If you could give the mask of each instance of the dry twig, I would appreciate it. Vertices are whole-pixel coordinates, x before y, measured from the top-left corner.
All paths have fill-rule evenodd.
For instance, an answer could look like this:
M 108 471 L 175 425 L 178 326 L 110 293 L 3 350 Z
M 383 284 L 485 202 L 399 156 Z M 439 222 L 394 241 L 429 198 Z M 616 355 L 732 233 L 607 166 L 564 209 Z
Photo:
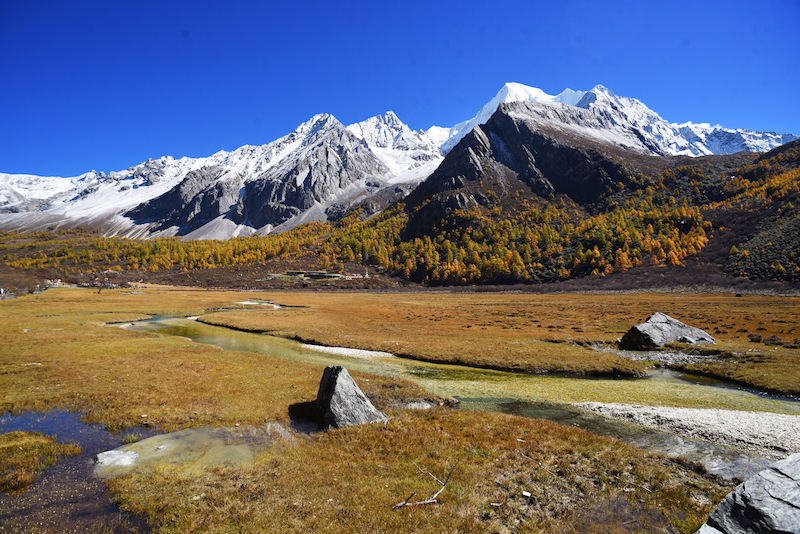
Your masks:
M 416 502 L 409 502 L 414 493 L 411 494 L 407 499 L 392 506 L 392 511 L 404 507 L 438 503 L 437 498 L 445 488 L 458 464 L 457 461 L 447 474 L 445 479 L 443 482 L 429 472 L 421 469 L 416 463 L 414 464 L 421 473 L 429 475 L 442 485 L 438 491 L 437 491 L 430 497 L 424 500 Z

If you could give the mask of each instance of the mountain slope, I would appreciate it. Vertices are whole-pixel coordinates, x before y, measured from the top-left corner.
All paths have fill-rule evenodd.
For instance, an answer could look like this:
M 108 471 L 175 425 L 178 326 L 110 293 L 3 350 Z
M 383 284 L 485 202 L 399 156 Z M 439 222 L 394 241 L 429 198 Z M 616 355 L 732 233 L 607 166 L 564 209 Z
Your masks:
M 702 276 L 719 283 L 726 275 L 722 267 L 728 262 L 728 272 L 795 281 L 800 272 L 793 255 L 796 245 L 798 176 L 795 141 L 774 150 L 766 160 L 753 153 L 699 157 L 649 155 L 643 141 L 629 127 L 586 128 L 589 123 L 604 124 L 610 119 L 589 110 L 551 101 L 503 103 L 485 124 L 477 126 L 451 149 L 438 169 L 402 202 L 366 223 L 341 229 L 326 246 L 335 258 L 364 257 L 401 277 L 431 285 L 493 284 L 547 282 L 624 272 L 634 269 L 650 283 L 666 272 L 684 272 L 679 283 L 692 283 Z M 774 220 L 780 225 L 780 241 L 775 232 L 761 234 L 742 245 L 750 251 L 728 261 L 732 245 L 750 239 L 753 229 Z M 760 260 L 760 270 L 748 265 L 757 250 L 768 261 Z M 732 233 L 733 221 L 745 217 L 748 224 Z
M 627 153 L 619 147 L 624 142 L 624 148 L 646 152 L 646 148 L 633 133 L 619 129 L 615 130 L 590 111 L 558 103 L 523 101 L 502 104 L 485 124 L 476 126 L 450 151 L 435 173 L 408 197 L 407 205 L 427 203 L 425 211 L 436 213 L 442 210 L 463 209 L 490 205 L 490 196 L 495 202 L 504 202 L 519 194 L 547 199 L 559 194 L 567 196 L 580 205 L 598 202 L 603 194 L 620 183 L 631 182 L 631 174 L 620 162 Z

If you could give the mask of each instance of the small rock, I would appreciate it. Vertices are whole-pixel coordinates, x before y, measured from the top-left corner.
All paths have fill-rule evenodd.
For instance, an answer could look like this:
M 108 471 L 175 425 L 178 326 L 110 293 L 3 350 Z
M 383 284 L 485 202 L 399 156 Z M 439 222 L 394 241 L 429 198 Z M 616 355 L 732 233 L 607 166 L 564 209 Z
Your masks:
M 648 350 L 673 342 L 681 342 L 691 344 L 706 343 L 715 344 L 715 339 L 703 330 L 685 324 L 665 314 L 658 312 L 652 315 L 646 322 L 633 326 L 620 341 L 620 348 L 627 350 Z
M 411 410 L 427 410 L 435 406 L 433 403 L 426 401 L 413 401 L 405 404 L 404 408 Z
M 102 452 L 97 455 L 97 466 L 114 467 L 126 467 L 133 466 L 139 457 L 138 453 L 134 451 L 126 451 L 112 450 L 110 451 Z

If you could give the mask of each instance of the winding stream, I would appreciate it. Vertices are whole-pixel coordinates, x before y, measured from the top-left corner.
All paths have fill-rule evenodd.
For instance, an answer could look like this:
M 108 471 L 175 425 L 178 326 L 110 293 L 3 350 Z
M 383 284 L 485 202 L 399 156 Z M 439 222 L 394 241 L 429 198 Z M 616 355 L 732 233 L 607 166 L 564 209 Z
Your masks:
M 357 358 L 319 352 L 294 341 L 263 334 L 243 332 L 201 323 L 191 318 L 158 318 L 123 326 L 132 329 L 190 338 L 196 342 L 214 345 L 227 350 L 238 350 L 326 365 L 340 365 L 362 372 L 408 379 L 418 383 L 430 392 L 459 399 L 461 410 L 493 411 L 549 420 L 586 429 L 598 434 L 613 437 L 653 452 L 682 457 L 703 463 L 709 471 L 728 478 L 737 477 L 745 478 L 771 464 L 769 460 L 721 446 L 683 438 L 676 435 L 594 415 L 572 405 L 575 401 L 622 402 L 632 398 L 652 397 L 655 404 L 753 410 L 800 415 L 800 402 L 773 396 L 704 379 L 696 379 L 668 370 L 653 371 L 648 379 L 588 379 L 518 374 L 459 366 L 435 364 L 394 357 Z

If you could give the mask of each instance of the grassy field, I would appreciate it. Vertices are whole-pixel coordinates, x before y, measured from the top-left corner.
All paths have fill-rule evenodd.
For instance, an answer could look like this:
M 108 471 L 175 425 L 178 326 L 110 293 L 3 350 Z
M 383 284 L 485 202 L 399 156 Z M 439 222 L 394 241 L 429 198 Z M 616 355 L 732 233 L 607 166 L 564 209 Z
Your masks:
M 576 374 L 639 373 L 642 367 L 570 342 L 612 342 L 655 311 L 663 311 L 720 337 L 720 348 L 770 352 L 771 348 L 748 340 L 748 332 L 785 336 L 797 327 L 797 299 L 691 295 L 553 295 L 400 293 L 396 294 L 240 293 L 149 287 L 143 291 L 59 289 L 0 303 L 0 412 L 45 411 L 60 408 L 83 411 L 88 421 L 103 423 L 113 431 L 144 424 L 165 431 L 202 426 L 263 425 L 269 422 L 289 423 L 289 407 L 315 399 L 322 366 L 215 348 L 183 339 L 104 326 L 157 314 L 201 315 L 214 322 L 327 344 L 390 351 L 419 358 L 534 371 L 555 371 Z M 437 399 L 411 382 L 352 373 L 364 390 L 392 419 L 385 425 L 370 425 L 316 434 L 262 450 L 251 466 L 219 465 L 198 476 L 166 464 L 108 481 L 122 509 L 145 514 L 159 532 L 308 532 L 693 532 L 729 488 L 681 464 L 575 428 L 501 414 L 466 412 L 443 407 L 421 412 L 394 409 L 399 401 Z M 397 502 L 424 500 L 442 487 L 427 471 L 440 478 L 457 465 L 437 504 L 391 509 Z M 255 297 L 301 308 L 230 310 Z M 784 347 L 778 360 L 797 377 L 797 353 Z M 10 459 L 3 455 L 0 464 L 5 469 Z
M 693 532 L 729 488 L 724 488 L 675 463 L 655 458 L 637 449 L 572 428 L 517 417 L 436 409 L 418 414 L 395 413 L 388 424 L 362 426 L 321 434 L 313 439 L 268 450 L 250 467 L 218 467 L 201 476 L 187 475 L 174 466 L 164 466 L 151 472 L 115 479 L 110 484 L 123 507 L 156 518 L 163 532 L 477 532 Z M 442 480 L 455 464 L 452 477 L 439 497 L 439 504 L 391 509 L 413 494 L 410 502 L 423 501 L 442 487 L 425 470 Z
M 232 305 L 244 299 L 240 292 L 162 291 L 137 292 L 60 289 L 0 303 L 0 412 L 43 411 L 60 408 L 85 412 L 87 422 L 102 422 L 110 429 L 120 429 L 145 423 L 166 430 L 207 425 L 260 424 L 266 421 L 289 422 L 288 405 L 315 399 L 322 370 L 319 366 L 276 359 L 244 352 L 224 351 L 215 347 L 193 343 L 187 339 L 106 327 L 107 323 L 127 322 L 157 314 L 188 315 Z M 410 382 L 389 381 L 375 376 L 365 390 L 380 400 L 390 388 L 393 396 L 426 397 L 426 393 Z
M 13 495 L 23 491 L 38 479 L 41 472 L 47 467 L 54 464 L 60 456 L 80 455 L 81 447 L 74 444 L 55 443 L 55 439 L 38 433 L 29 433 L 16 431 L 0 435 L 0 490 Z

